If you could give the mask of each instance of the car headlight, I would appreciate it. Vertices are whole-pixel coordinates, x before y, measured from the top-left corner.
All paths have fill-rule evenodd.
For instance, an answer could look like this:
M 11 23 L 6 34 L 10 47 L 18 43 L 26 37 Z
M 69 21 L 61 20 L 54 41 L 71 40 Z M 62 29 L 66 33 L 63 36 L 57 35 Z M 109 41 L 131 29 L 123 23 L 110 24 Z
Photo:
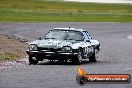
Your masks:
M 30 46 L 29 44 L 29 49 L 30 51 L 34 51 L 38 50 L 38 49 L 37 45 L 33 44 L 31 44 Z
M 62 47 L 62 52 L 72 52 L 72 48 L 69 46 L 66 46 Z

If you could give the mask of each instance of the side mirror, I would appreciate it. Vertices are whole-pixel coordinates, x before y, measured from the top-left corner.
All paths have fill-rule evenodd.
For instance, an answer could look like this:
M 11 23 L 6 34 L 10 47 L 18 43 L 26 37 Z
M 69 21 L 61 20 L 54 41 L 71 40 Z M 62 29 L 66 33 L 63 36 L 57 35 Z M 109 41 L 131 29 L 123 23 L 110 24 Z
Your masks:
M 41 40 L 43 38 L 38 38 L 38 40 Z

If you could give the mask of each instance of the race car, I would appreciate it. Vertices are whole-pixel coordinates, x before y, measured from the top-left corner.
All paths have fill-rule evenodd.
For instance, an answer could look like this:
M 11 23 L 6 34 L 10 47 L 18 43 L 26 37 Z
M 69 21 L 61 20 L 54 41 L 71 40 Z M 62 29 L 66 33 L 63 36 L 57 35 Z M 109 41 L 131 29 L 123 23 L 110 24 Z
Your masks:
M 37 40 L 33 41 L 29 43 L 28 50 L 26 52 L 29 56 L 29 64 L 33 64 L 34 65 L 38 63 L 38 61 L 44 61 L 42 60 L 47 59 L 51 61 L 56 61 L 56 60 L 60 62 L 65 62 L 70 61 L 74 64 L 81 64 L 81 61 L 84 59 L 90 59 L 88 60 L 92 62 L 96 62 L 96 53 L 98 53 L 100 49 L 100 45 L 99 41 L 98 41 L 92 37 L 90 35 L 86 30 L 82 29 L 70 28 L 71 27 L 67 28 L 54 28 L 48 32 L 45 36 L 40 38 Z

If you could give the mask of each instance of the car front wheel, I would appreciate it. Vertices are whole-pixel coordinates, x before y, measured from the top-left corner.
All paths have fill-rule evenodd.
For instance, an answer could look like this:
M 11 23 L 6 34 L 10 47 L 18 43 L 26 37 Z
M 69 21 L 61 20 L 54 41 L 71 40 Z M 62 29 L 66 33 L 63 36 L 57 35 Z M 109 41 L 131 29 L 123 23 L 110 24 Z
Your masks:
M 77 65 L 80 65 L 81 64 L 82 56 L 82 52 L 80 51 L 76 57 L 75 55 L 75 59 L 74 57 L 72 62 Z
M 32 56 L 29 56 L 29 65 L 33 65 L 31 64 L 36 65 L 38 62 L 38 60 L 34 60 Z
M 89 56 L 89 61 L 92 62 L 96 62 L 97 60 L 96 61 L 95 51 L 90 58 Z

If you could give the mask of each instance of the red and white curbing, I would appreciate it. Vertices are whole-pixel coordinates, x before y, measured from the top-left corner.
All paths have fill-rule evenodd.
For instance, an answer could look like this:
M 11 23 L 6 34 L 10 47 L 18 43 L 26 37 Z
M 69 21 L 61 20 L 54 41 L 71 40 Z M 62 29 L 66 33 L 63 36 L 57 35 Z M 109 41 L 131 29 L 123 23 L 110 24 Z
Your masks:
M 68 1 L 81 2 L 88 2 L 101 3 L 123 3 L 132 4 L 132 1 L 130 0 L 65 0 L 63 1 Z
M 128 35 L 127 37 L 128 39 L 132 39 L 132 35 Z

